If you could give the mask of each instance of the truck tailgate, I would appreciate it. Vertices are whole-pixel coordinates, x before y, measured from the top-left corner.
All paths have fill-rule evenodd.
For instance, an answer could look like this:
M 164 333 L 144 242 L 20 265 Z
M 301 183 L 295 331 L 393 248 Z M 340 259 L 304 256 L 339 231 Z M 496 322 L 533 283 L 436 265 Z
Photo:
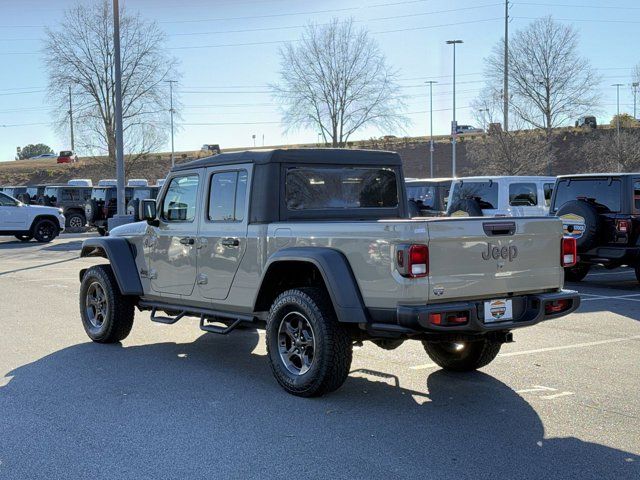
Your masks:
M 560 264 L 562 229 L 561 220 L 551 217 L 523 217 L 519 218 L 448 218 L 428 222 L 429 248 L 429 302 L 435 302 L 466 298 L 494 298 L 511 294 L 561 288 L 563 279 L 562 268 Z

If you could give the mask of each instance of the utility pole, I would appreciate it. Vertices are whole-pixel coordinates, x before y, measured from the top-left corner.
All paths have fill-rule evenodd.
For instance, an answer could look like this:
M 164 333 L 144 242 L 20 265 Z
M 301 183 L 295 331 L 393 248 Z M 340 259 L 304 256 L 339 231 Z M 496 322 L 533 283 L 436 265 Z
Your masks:
M 453 46 L 453 108 L 452 133 L 452 177 L 455 178 L 456 176 L 456 141 L 457 133 L 456 110 L 456 44 L 461 44 L 464 42 L 461 40 L 449 40 L 445 42 Z
M 172 169 L 175 165 L 174 139 L 174 119 L 173 96 L 173 84 L 178 82 L 175 80 L 166 80 L 170 87 L 170 113 L 171 135 L 171 163 Z
M 503 101 L 503 130 L 508 132 L 508 116 L 509 104 L 508 81 L 508 75 L 509 69 L 508 65 L 509 59 L 508 40 L 509 10 L 509 0 L 505 0 L 505 18 L 504 31 L 505 29 L 504 38 L 504 67 L 503 92 L 504 96 Z
M 72 100 L 71 91 L 71 86 L 69 86 L 69 111 L 68 111 L 70 123 L 70 134 L 71 146 L 71 150 L 75 153 L 74 137 L 73 122 Z
M 636 111 L 637 103 L 637 92 L 639 85 L 640 87 L 640 82 L 634 82 L 632 83 L 633 93 L 633 99 L 634 104 L 633 111 L 633 115 L 634 119 L 638 119 Z
M 621 169 L 620 146 L 620 98 L 619 91 L 620 93 L 620 88 L 623 84 L 619 83 L 611 85 L 616 87 L 617 95 L 617 107 L 616 124 L 617 146 L 618 167 L 618 171 L 622 170 Z
M 119 0 L 113 0 L 114 44 L 115 80 L 115 98 L 116 150 L 116 166 L 117 188 L 117 216 L 125 216 L 125 179 L 124 166 L 123 143 L 122 98 L 121 75 L 120 33 L 119 16 Z
M 430 95 L 429 93 L 430 99 L 430 178 L 434 178 L 434 167 L 433 158 L 434 153 L 433 130 L 433 103 L 432 92 L 433 84 L 438 82 L 436 81 L 426 81 L 429 85 Z

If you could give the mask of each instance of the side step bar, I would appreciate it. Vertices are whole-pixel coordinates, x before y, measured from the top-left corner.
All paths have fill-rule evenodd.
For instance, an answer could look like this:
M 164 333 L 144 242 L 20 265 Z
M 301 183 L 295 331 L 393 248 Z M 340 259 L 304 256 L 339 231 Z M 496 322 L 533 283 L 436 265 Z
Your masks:
M 137 306 L 142 310 L 151 310 L 151 320 L 158 323 L 167 324 L 173 324 L 177 322 L 185 316 L 200 317 L 200 327 L 203 331 L 225 335 L 229 333 L 239 325 L 244 322 L 253 322 L 255 318 L 251 315 L 200 308 L 167 304 L 160 302 L 140 301 Z M 210 322 L 206 323 L 209 318 L 233 320 L 231 324 L 227 326 L 214 325 Z M 161 316 L 157 315 L 157 310 L 164 310 L 181 312 L 175 316 Z

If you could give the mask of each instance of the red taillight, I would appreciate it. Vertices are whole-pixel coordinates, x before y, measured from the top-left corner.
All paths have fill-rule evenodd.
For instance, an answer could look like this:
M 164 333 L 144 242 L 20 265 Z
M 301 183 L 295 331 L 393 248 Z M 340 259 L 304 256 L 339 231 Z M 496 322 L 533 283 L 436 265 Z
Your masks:
M 429 313 L 429 323 L 433 325 L 446 326 L 459 325 L 467 323 L 469 319 L 469 315 L 468 312 L 446 312 L 442 313 Z
M 577 248 L 576 239 L 571 237 L 563 237 L 561 247 L 561 265 L 564 267 L 569 267 L 574 266 L 577 262 Z
M 624 219 L 622 220 L 617 220 L 616 223 L 616 228 L 619 233 L 621 233 L 625 234 L 630 233 L 631 229 L 631 223 L 628 219 Z
M 571 305 L 570 300 L 556 300 L 556 301 L 545 303 L 545 313 L 550 314 L 562 312 L 568 309 Z
M 423 277 L 428 275 L 428 268 L 429 256 L 428 247 L 425 245 L 411 245 L 409 249 L 408 273 L 412 277 Z

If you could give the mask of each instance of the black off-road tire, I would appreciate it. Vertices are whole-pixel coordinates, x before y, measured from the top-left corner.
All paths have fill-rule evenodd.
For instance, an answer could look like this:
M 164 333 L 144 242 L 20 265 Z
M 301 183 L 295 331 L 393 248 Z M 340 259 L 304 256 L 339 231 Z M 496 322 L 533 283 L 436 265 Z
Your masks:
M 479 217 L 483 216 L 482 209 L 479 202 L 473 198 L 463 198 L 454 203 L 447 211 L 451 212 L 450 216 L 455 216 L 456 212 L 462 212 L 466 213 L 469 217 Z
M 22 242 L 29 242 L 33 237 L 32 235 L 28 234 L 26 235 L 15 235 L 15 239 L 16 238 Z
M 502 343 L 494 342 L 485 339 L 479 341 L 467 342 L 459 344 L 452 342 L 438 342 L 422 341 L 424 348 L 431 360 L 444 369 L 449 371 L 464 372 L 472 371 L 483 367 L 491 363 L 499 353 Z M 463 345 L 462 350 L 456 350 L 456 345 Z
M 40 243 L 49 243 L 57 237 L 59 233 L 59 228 L 57 224 L 52 220 L 46 218 L 35 221 L 31 231 L 36 241 Z
M 352 359 L 352 340 L 348 332 L 338 321 L 327 293 L 320 288 L 301 288 L 286 291 L 279 295 L 271 306 L 266 327 L 266 342 L 270 366 L 277 381 L 287 392 L 297 396 L 306 397 L 320 396 L 338 389 L 348 377 Z M 301 314 L 312 328 L 315 342 L 313 350 L 313 360 L 307 371 L 301 374 L 291 373 L 281 356 L 279 332 L 284 318 L 291 313 Z
M 133 297 L 121 295 L 117 282 L 110 265 L 96 265 L 87 270 L 82 279 L 79 298 L 80 312 L 83 326 L 89 338 L 98 343 L 115 343 L 127 338 L 132 328 L 134 317 L 134 307 L 135 301 Z M 87 296 L 92 294 L 94 284 L 99 285 L 102 290 L 107 307 L 101 322 L 95 321 L 95 307 L 92 311 L 87 301 Z
M 587 275 L 590 271 L 591 265 L 584 263 L 579 263 L 574 266 L 566 268 L 564 269 L 565 277 L 565 281 L 575 282 L 579 282 L 583 280 Z
M 66 227 L 72 231 L 80 231 L 85 228 L 87 222 L 84 214 L 78 212 L 74 212 L 68 214 L 66 218 Z
M 562 205 L 557 211 L 556 216 L 561 218 L 565 215 L 569 214 L 578 215 L 584 219 L 584 232 L 576 241 L 578 252 L 584 252 L 596 246 L 601 228 L 600 218 L 597 210 L 595 206 L 584 200 L 573 200 Z M 567 222 L 570 228 L 571 228 L 571 222 Z M 574 233 L 570 230 L 569 234 Z

